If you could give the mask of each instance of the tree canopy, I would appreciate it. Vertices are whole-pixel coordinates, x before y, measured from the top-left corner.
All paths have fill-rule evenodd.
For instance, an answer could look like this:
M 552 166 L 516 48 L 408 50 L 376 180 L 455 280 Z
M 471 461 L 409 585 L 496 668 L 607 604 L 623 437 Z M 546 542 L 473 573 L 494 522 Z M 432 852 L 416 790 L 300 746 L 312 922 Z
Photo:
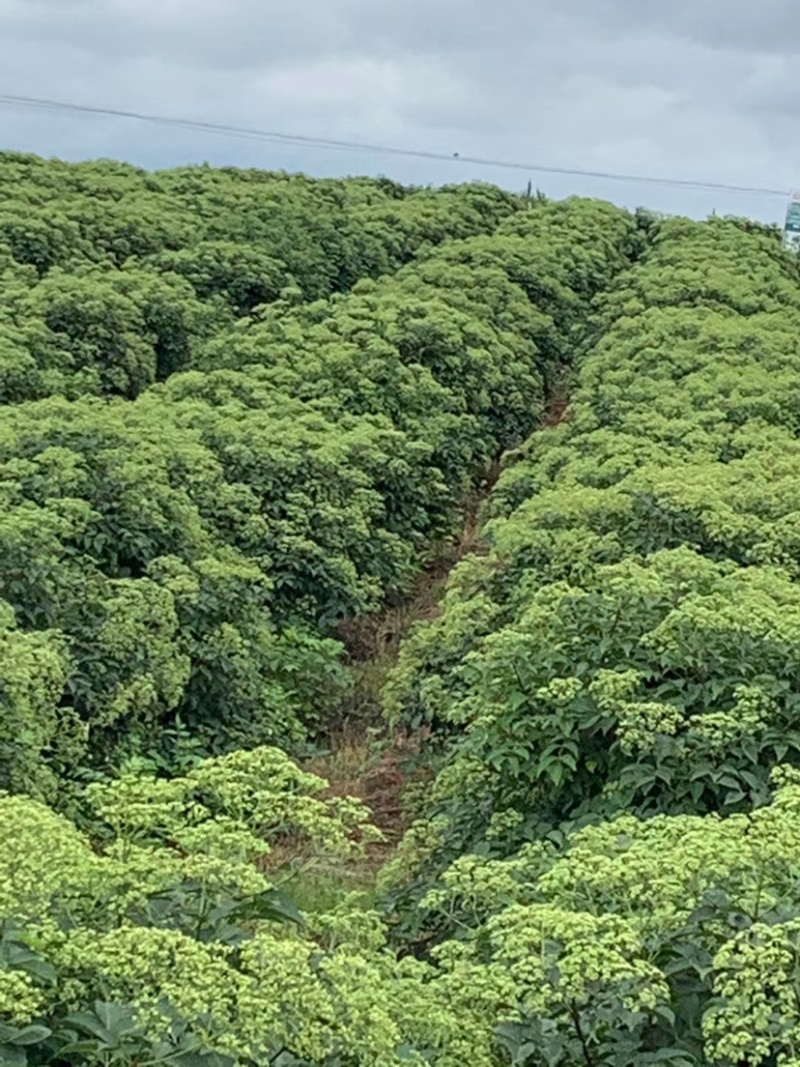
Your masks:
M 315 180 L 299 175 L 196 166 L 154 174 L 111 161 L 75 165 L 0 152 L 0 1061 L 18 1067 L 400 1067 L 625 1067 L 669 1062 L 679 1067 L 775 1067 L 800 1063 L 800 705 L 800 272 L 771 230 L 736 219 L 664 219 L 591 200 L 527 199 L 481 184 L 417 190 L 382 179 Z M 480 531 L 450 575 L 441 608 L 415 625 L 382 692 L 386 727 L 429 737 L 418 816 L 381 872 L 374 897 L 340 892 L 334 906 L 300 909 L 282 887 L 280 855 L 295 852 L 310 867 L 357 862 L 381 836 L 367 807 L 305 769 L 308 744 L 335 732 L 356 677 L 343 647 L 342 627 L 404 600 L 459 532 L 476 493 L 484 493 Z

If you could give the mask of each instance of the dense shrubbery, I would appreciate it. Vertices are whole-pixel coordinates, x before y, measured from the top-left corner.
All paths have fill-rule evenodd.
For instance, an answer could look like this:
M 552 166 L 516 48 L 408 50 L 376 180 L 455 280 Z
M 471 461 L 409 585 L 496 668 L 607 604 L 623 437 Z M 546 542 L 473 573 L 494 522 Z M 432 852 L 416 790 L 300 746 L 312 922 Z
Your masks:
M 535 437 L 505 473 L 490 500 L 489 556 L 464 562 L 453 581 L 453 611 L 410 643 L 390 694 L 396 714 L 470 725 L 463 751 L 492 767 L 492 788 L 509 798 L 518 787 L 529 808 L 537 782 L 546 783 L 548 818 L 557 823 L 595 805 L 595 793 L 607 807 L 718 810 L 760 797 L 773 757 L 759 758 L 758 749 L 791 745 L 797 670 L 794 662 L 797 548 L 794 531 L 797 408 L 800 293 L 788 266 L 728 224 L 663 223 L 650 255 L 603 300 L 597 318 L 608 326 L 584 365 L 566 424 Z M 740 726 L 751 718 L 764 728 L 741 729 L 759 785 L 742 779 L 720 786 L 717 777 L 733 777 L 713 760 L 689 787 L 686 760 L 709 758 L 713 747 L 724 760 Z M 660 280 L 675 264 L 683 279 L 679 292 Z M 525 723 L 525 739 L 513 740 L 515 723 Z M 764 299 L 747 283 L 763 277 Z M 739 751 L 732 762 L 746 769 Z
M 201 167 L 153 175 L 113 163 L 70 166 L 7 153 L 0 166 L 0 436 L 0 1061 L 18 1067 L 173 1064 L 183 1067 L 463 1067 L 624 1067 L 669 1062 L 681 1067 L 795 1064 L 799 1060 L 800 546 L 796 501 L 800 487 L 800 285 L 773 232 L 740 220 L 665 220 L 591 201 L 527 201 L 485 186 L 413 191 L 386 181 L 330 181 Z M 282 851 L 329 864 L 359 855 L 376 836 L 363 804 L 336 798 L 285 754 L 331 726 L 352 682 L 336 627 L 405 594 L 423 562 L 455 531 L 466 498 L 505 452 L 504 472 L 485 505 L 484 547 L 455 568 L 439 618 L 416 628 L 384 693 L 390 722 L 431 729 L 446 757 L 419 819 L 382 873 L 377 906 L 358 895 L 302 916 L 279 887 Z M 566 420 L 533 434 L 566 373 L 575 377 Z
M 317 796 L 324 783 L 299 771 L 277 750 L 264 749 L 201 762 L 181 778 L 160 781 L 135 772 L 89 790 L 99 838 L 94 841 L 30 798 L 1 799 L 0 958 L 0 1054 L 8 1064 L 118 1063 L 333 1065 L 433 1064 L 437 1067 L 493 1067 L 498 1064 L 760 1063 L 797 1042 L 796 975 L 800 906 L 796 880 L 800 783 L 786 773 L 772 805 L 728 820 L 680 816 L 640 820 L 631 816 L 570 835 L 564 847 L 529 845 L 508 861 L 465 855 L 421 903 L 424 912 L 457 924 L 462 938 L 438 946 L 433 964 L 397 958 L 387 946 L 380 918 L 351 902 L 337 911 L 304 918 L 252 863 L 289 829 L 302 835 L 316 852 L 352 852 L 365 815 L 354 802 L 326 803 Z
M 488 233 L 522 205 L 520 199 L 489 186 L 455 187 L 438 191 L 407 189 L 382 180 L 320 181 L 282 174 L 197 167 L 152 174 L 113 162 L 67 165 L 4 152 L 0 156 L 0 270 L 3 275 L 3 301 L 0 310 L 0 400 L 7 403 L 58 393 L 74 396 L 96 393 L 134 397 L 151 383 L 193 365 L 204 341 L 234 320 L 278 299 L 315 299 L 348 289 L 358 279 L 386 274 L 412 259 L 418 251 L 450 239 Z
M 797 498 L 800 292 L 795 267 L 766 235 L 746 236 L 734 223 L 662 221 L 646 256 L 599 302 L 594 321 L 603 334 L 583 363 L 566 422 L 531 439 L 508 466 L 487 506 L 489 552 L 456 568 L 441 619 L 420 629 L 408 643 L 386 694 L 390 715 L 411 722 L 427 721 L 452 737 L 452 755 L 435 788 L 430 821 L 414 828 L 395 862 L 396 919 L 405 938 L 437 940 L 462 930 L 464 899 L 433 910 L 413 906 L 420 899 L 443 901 L 471 867 L 515 871 L 548 842 L 558 871 L 575 865 L 575 878 L 598 880 L 596 890 L 570 899 L 569 916 L 546 913 L 553 953 L 570 953 L 573 936 L 619 953 L 573 1001 L 562 1000 L 563 1023 L 540 987 L 526 1006 L 513 1041 L 531 1042 L 524 1063 L 638 1063 L 673 1046 L 679 1063 L 791 1063 L 797 1015 L 781 998 L 794 995 L 793 963 L 760 997 L 764 971 L 794 958 L 796 904 L 768 890 L 774 860 L 738 845 L 731 850 L 750 903 L 737 902 L 693 843 L 697 832 L 718 859 L 725 847 L 718 835 L 739 834 L 746 813 L 770 803 L 774 767 L 800 764 Z M 688 902 L 666 944 L 648 940 L 636 919 L 623 950 L 631 907 L 659 913 L 673 891 Z M 515 930 L 535 940 L 538 910 L 554 902 L 536 886 L 538 857 L 519 892 L 535 909 L 510 912 Z M 718 923 L 740 929 L 736 941 L 716 958 L 724 973 L 715 977 L 705 933 Z M 648 990 L 646 1004 L 666 995 L 669 1040 L 636 1007 L 637 990 Z M 604 880 L 615 854 L 621 876 L 640 883 L 627 903 L 615 903 Z M 477 945 L 507 929 L 496 900 L 475 926 Z M 556 999 L 569 989 L 568 968 L 556 959 Z M 597 858 L 576 844 L 602 842 Z M 787 841 L 786 872 L 799 857 Z M 686 862 L 695 888 L 680 882 Z M 623 978 L 624 998 L 610 991 Z M 592 1050 L 580 1048 L 581 1027 Z
M 31 172 L 22 189 L 52 217 L 55 243 L 62 213 L 81 230 L 51 261 L 30 264 L 14 240 L 2 313 L 42 391 L 61 394 L 5 406 L 0 426 L 4 510 L 0 535 L 0 593 L 10 607 L 5 653 L 19 680 L 11 691 L 5 781 L 45 798 L 84 765 L 102 770 L 141 750 L 169 764 L 187 738 L 216 754 L 259 743 L 295 744 L 336 712 L 349 686 L 333 631 L 338 620 L 372 610 L 407 587 L 427 550 L 456 527 L 463 498 L 497 455 L 535 428 L 544 400 L 544 380 L 579 342 L 587 303 L 638 251 L 633 219 L 607 205 L 527 203 L 486 187 L 414 192 L 375 183 L 316 183 L 284 177 L 197 170 L 154 176 L 108 167 L 58 168 L 6 159 L 8 173 Z M 340 285 L 315 281 L 318 263 L 352 256 L 351 275 L 372 272 L 340 239 L 387 250 L 373 273 L 420 255 L 400 272 L 327 300 L 295 303 Z M 234 324 L 232 308 L 221 311 L 222 289 L 241 305 L 253 278 L 271 277 L 266 257 L 299 289 Z M 599 243 L 591 255 L 570 252 L 576 233 L 594 225 Z M 498 225 L 496 236 L 466 236 Z

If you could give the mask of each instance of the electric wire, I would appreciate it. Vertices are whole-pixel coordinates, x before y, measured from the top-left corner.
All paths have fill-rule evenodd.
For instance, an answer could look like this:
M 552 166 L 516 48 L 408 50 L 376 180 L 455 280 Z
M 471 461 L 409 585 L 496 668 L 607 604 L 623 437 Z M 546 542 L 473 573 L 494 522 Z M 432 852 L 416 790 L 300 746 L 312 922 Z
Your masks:
M 788 190 L 700 180 L 641 175 L 618 172 L 566 167 L 427 150 L 257 129 L 233 125 L 55 100 L 4 93 L 0 93 L 0 107 L 61 111 L 79 114 L 120 118 L 208 133 L 275 143 L 426 159 L 498 169 L 511 169 L 544 174 L 654 185 L 686 189 L 786 197 Z

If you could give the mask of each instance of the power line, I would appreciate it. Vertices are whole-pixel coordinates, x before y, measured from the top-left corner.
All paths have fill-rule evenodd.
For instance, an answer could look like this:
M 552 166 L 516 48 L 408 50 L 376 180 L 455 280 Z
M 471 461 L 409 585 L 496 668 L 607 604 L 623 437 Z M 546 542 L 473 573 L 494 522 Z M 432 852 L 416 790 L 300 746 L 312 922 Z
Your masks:
M 580 177 L 699 190 L 787 197 L 787 190 L 687 179 L 667 178 L 554 166 L 440 152 L 285 133 L 153 114 L 10 94 L 0 94 L 0 106 L 62 111 L 92 115 L 122 118 L 228 136 L 280 143 L 419 158 L 500 169 L 509 169 L 563 176 Z

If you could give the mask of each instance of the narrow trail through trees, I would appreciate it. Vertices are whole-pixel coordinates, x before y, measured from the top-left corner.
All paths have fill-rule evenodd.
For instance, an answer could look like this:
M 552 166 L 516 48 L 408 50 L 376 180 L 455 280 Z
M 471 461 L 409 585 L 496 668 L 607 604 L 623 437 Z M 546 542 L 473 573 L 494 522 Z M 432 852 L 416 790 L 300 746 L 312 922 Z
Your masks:
M 465 501 L 460 532 L 445 543 L 421 571 L 406 599 L 371 615 L 342 621 L 338 636 L 344 642 L 346 658 L 354 675 L 354 690 L 342 720 L 327 737 L 327 753 L 309 758 L 305 766 L 328 781 L 329 796 L 358 796 L 373 811 L 373 820 L 386 839 L 368 849 L 367 866 L 376 871 L 386 861 L 407 829 L 413 815 L 413 799 L 407 795 L 434 777 L 426 757 L 427 729 L 410 732 L 390 728 L 381 714 L 381 689 L 398 657 L 402 642 L 417 623 L 431 621 L 441 615 L 441 604 L 451 572 L 466 556 L 487 551 L 481 537 L 483 506 L 499 480 L 508 453 L 496 457 L 485 477 Z M 568 389 L 565 367 L 554 376 L 538 432 L 561 424 L 568 416 Z

